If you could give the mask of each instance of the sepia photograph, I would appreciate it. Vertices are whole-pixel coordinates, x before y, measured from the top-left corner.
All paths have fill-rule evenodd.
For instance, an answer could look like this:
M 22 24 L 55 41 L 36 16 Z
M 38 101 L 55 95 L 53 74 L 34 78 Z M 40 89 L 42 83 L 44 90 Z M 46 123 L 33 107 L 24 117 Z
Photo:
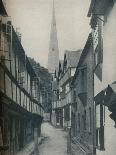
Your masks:
M 0 155 L 116 155 L 116 0 L 0 0 Z

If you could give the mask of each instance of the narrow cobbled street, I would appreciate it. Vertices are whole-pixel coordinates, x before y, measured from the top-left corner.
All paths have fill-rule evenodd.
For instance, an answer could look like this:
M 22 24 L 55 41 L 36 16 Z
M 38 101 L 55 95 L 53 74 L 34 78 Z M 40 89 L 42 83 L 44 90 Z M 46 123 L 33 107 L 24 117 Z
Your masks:
M 47 123 L 43 123 L 42 126 L 42 133 L 45 137 L 44 141 L 43 142 L 39 147 L 39 149 L 40 155 L 67 155 L 67 136 L 66 132 L 62 129 L 56 128 L 51 125 L 52 124 Z

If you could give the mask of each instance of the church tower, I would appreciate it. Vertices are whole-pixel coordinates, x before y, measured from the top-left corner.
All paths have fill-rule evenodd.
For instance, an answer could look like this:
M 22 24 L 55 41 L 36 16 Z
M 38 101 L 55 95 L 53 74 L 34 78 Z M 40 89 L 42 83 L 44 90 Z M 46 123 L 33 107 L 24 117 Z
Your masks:
M 55 72 L 55 68 L 58 68 L 59 60 L 59 51 L 58 47 L 57 32 L 56 24 L 55 13 L 54 0 L 53 1 L 53 5 L 52 20 L 51 26 L 50 41 L 49 49 L 48 58 L 48 69 L 50 73 L 54 73 Z

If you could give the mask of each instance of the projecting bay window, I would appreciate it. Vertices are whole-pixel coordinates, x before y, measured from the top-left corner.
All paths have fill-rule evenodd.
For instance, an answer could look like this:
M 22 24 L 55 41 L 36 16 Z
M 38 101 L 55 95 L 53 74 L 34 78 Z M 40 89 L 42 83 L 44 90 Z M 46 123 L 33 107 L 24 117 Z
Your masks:
M 104 133 L 105 119 L 105 106 L 99 104 L 99 105 L 96 106 L 96 147 L 101 150 L 104 150 Z

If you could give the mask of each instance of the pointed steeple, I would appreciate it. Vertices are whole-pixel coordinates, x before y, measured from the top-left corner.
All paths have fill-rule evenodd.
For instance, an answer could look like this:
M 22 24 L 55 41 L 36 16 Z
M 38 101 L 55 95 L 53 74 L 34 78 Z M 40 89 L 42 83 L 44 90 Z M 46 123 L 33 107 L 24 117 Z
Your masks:
M 55 13 L 55 9 L 54 0 L 53 0 L 53 4 L 52 17 L 51 29 L 50 38 L 49 52 L 48 55 L 48 69 L 50 73 L 54 73 L 55 72 L 55 68 L 57 68 L 59 63 L 59 53 L 58 44 L 57 33 L 56 22 Z

